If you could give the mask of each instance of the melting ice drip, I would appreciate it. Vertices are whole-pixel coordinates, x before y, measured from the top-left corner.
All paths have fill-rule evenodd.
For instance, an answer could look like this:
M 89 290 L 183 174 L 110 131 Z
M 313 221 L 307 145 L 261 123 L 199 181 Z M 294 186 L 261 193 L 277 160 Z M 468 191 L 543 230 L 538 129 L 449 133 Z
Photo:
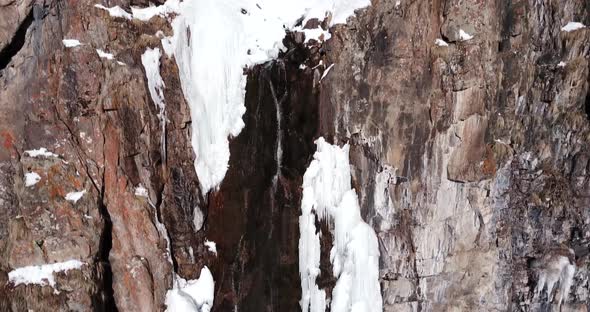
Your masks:
M 300 219 L 299 263 L 302 292 L 301 307 L 303 312 L 322 312 L 326 311 L 327 301 L 325 291 L 318 288 L 315 280 L 320 273 L 320 233 L 316 233 L 315 223 L 316 219 L 333 223 L 331 230 L 334 237 L 334 244 L 329 255 L 333 268 L 333 275 L 338 278 L 336 285 L 333 291 L 330 306 L 332 312 L 362 311 L 382 311 L 382 301 L 380 289 L 378 267 L 379 252 L 376 234 L 370 226 L 362 220 L 356 192 L 351 187 L 351 179 L 349 163 L 349 145 L 340 147 L 327 143 L 322 137 L 316 141 L 317 150 L 311 163 L 305 173 L 303 185 L 302 212 Z

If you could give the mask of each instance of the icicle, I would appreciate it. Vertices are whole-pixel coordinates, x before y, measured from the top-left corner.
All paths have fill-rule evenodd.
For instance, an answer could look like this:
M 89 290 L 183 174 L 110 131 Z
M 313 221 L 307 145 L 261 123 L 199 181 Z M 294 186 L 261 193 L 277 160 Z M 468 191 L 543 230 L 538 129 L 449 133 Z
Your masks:
M 300 238 L 299 247 L 302 294 L 301 304 L 303 311 L 307 311 L 307 305 L 311 306 L 311 311 L 325 311 L 325 299 L 313 302 L 314 295 L 324 291 L 316 289 L 315 278 L 319 275 L 320 249 L 319 237 L 315 232 L 315 220 L 316 216 L 321 220 L 331 219 L 334 226 L 331 230 L 334 237 L 334 245 L 330 253 L 330 260 L 333 266 L 333 273 L 338 280 L 332 294 L 331 311 L 336 312 L 361 311 L 382 311 L 382 305 L 378 268 L 379 251 L 377 238 L 373 229 L 362 220 L 357 196 L 350 183 L 349 146 L 340 147 L 328 144 L 322 137 L 316 141 L 317 148 L 314 159 L 305 173 L 303 185 L 302 214 L 300 218 Z

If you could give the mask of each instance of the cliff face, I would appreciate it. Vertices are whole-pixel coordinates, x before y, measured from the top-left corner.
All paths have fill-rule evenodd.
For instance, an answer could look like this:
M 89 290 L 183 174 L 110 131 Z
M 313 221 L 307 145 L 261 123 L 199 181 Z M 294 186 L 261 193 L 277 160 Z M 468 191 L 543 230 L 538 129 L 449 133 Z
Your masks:
M 349 143 L 354 186 L 359 196 L 363 218 L 374 228 L 379 238 L 381 285 L 384 311 L 586 311 L 590 305 L 588 283 L 590 224 L 590 29 L 561 30 L 569 21 L 590 25 L 590 4 L 583 0 L 545 1 L 375 1 L 345 25 L 334 27 L 329 42 L 305 47 L 301 34 L 287 34 L 284 43 L 288 49 L 276 60 L 247 70 L 245 129 L 230 142 L 230 167 L 219 189 L 201 195 L 190 140 L 190 114 L 181 89 L 176 62 L 165 56 L 160 57 L 167 121 L 163 128 L 149 92 L 141 56 L 147 48 L 162 47 L 157 32 L 172 33 L 168 21 L 157 16 L 146 22 L 113 17 L 88 1 L 0 1 L 0 311 L 59 311 L 82 310 L 163 311 L 166 291 L 171 288 L 174 272 L 187 279 L 195 279 L 206 264 L 216 279 L 214 311 L 298 311 L 301 293 L 298 266 L 298 240 L 302 177 L 315 151 L 313 140 L 322 135 L 335 144 Z M 55 287 L 9 283 L 9 272 L 21 267 L 73 260 L 85 263 L 78 269 L 55 273 Z M 322 237 L 322 271 L 330 272 L 329 256 L 331 236 Z M 332 289 L 336 280 L 323 274 L 316 281 L 321 288 Z M 146 1 L 109 1 L 108 6 L 147 5 Z M 65 48 L 61 39 L 79 39 L 81 46 Z M 217 242 L 217 255 L 207 249 L 205 240 Z M 97 49 L 113 54 L 113 59 L 100 58 Z M 67 195 L 85 191 L 77 201 Z M 45 147 L 48 153 L 29 152 Z
M 350 138 L 353 146 L 351 154 L 365 215 L 379 233 L 382 257 L 383 298 L 389 311 L 416 310 L 556 310 L 556 299 L 551 306 L 545 293 L 533 294 L 539 272 L 532 263 L 545 255 L 557 253 L 566 246 L 575 252 L 569 257 L 578 262 L 569 299 L 561 307 L 566 310 L 586 310 L 588 303 L 587 269 L 589 204 L 588 159 L 589 117 L 588 112 L 589 30 L 566 32 L 560 29 L 570 21 L 589 21 L 588 2 L 572 1 L 557 3 L 533 1 L 500 2 L 476 1 L 390 2 L 378 1 L 345 30 L 339 30 L 328 46 L 330 63 L 337 64 L 323 83 L 322 106 L 330 108 L 322 129 L 340 139 Z M 457 37 L 461 30 L 474 38 L 464 41 Z M 434 45 L 436 38 L 447 40 L 448 46 Z

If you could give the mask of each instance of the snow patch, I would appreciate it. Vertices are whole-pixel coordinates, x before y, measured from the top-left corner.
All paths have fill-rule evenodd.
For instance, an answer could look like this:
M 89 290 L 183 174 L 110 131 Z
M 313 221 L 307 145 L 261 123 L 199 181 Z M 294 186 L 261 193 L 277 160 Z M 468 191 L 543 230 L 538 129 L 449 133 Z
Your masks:
M 80 41 L 73 39 L 63 39 L 62 42 L 65 47 L 68 48 L 76 47 L 81 45 Z
M 293 31 L 302 32 L 305 34 L 305 39 L 304 43 L 308 43 L 312 39 L 318 42 L 323 42 L 328 40 L 332 37 L 329 31 L 322 29 L 319 25 L 317 28 L 313 29 L 305 29 L 301 26 L 300 26 L 293 28 Z
M 154 6 L 152 5 L 148 7 L 143 8 L 135 7 L 131 7 L 132 13 L 132 17 L 139 20 L 144 21 L 149 21 L 152 17 L 156 16 L 160 16 L 164 17 L 171 13 L 175 13 L 180 12 L 180 4 L 178 0 L 170 0 L 162 5 L 158 6 Z
M 58 155 L 48 151 L 46 148 L 42 147 L 41 148 L 32 150 L 28 150 L 24 152 L 24 154 L 34 158 L 42 156 L 45 157 L 58 157 Z
M 459 39 L 462 41 L 467 41 L 473 39 L 473 35 L 471 35 L 467 33 L 462 29 L 460 29 L 459 32 Z
M 449 44 L 445 41 L 441 39 L 436 39 L 435 41 L 435 45 L 442 47 L 447 47 L 448 45 Z
M 27 285 L 34 284 L 42 286 L 49 285 L 55 288 L 55 281 L 53 273 L 64 272 L 75 269 L 80 269 L 84 263 L 77 260 L 70 260 L 68 261 L 50 264 L 28 266 L 15 269 L 8 273 L 9 281 L 16 286 L 22 284 Z
M 567 32 L 571 32 L 580 29 L 586 28 L 587 27 L 583 24 L 579 22 L 569 22 L 569 23 L 562 27 L 561 30 Z
M 108 53 L 100 49 L 96 49 L 96 51 L 100 58 L 104 58 L 109 60 L 113 60 L 114 56 L 112 55 L 114 54 Z
M 217 252 L 216 243 L 212 241 L 206 240 L 204 244 L 208 249 L 208 250 L 216 255 L 217 255 Z
M 167 291 L 165 302 L 167 307 L 166 312 L 186 312 L 190 311 L 201 312 L 209 312 L 213 304 L 214 294 L 214 282 L 213 277 L 207 266 L 204 266 L 198 279 L 187 281 L 176 275 L 175 277 L 173 289 Z
M 345 145 L 341 148 L 326 142 L 322 137 L 316 141 L 317 150 L 313 160 L 304 174 L 302 203 L 300 220 L 299 262 L 302 290 L 301 307 L 303 311 L 325 311 L 326 300 L 324 290 L 319 290 L 314 281 L 319 274 L 320 249 L 319 234 L 315 233 L 315 220 L 326 221 L 333 225 L 331 231 L 334 237 L 334 244 L 329 257 L 333 267 L 333 274 L 338 280 L 332 294 L 331 311 L 335 312 L 358 311 L 382 311 L 382 301 L 379 280 L 379 251 L 377 238 L 373 229 L 361 219 L 357 194 L 351 187 L 351 178 L 349 162 L 349 146 Z
M 81 199 L 86 192 L 86 190 L 81 190 L 83 191 L 71 192 L 67 194 L 66 193 L 65 199 L 74 203 L 78 203 L 76 202 Z
M 30 173 L 25 173 L 25 186 L 28 187 L 32 186 L 38 183 L 41 179 L 41 177 L 35 172 L 28 172 Z
M 135 186 L 134 194 L 135 196 L 142 197 L 148 197 L 148 190 L 140 184 L 136 187 Z
M 567 63 L 566 63 L 562 61 L 560 61 L 557 65 L 557 67 L 563 68 L 566 67 Z
M 132 15 L 127 12 L 120 7 L 119 6 L 115 6 L 110 8 L 108 8 L 100 4 L 95 4 L 94 7 L 104 10 L 105 10 L 113 17 L 117 17 L 124 18 L 130 20 L 132 19 Z

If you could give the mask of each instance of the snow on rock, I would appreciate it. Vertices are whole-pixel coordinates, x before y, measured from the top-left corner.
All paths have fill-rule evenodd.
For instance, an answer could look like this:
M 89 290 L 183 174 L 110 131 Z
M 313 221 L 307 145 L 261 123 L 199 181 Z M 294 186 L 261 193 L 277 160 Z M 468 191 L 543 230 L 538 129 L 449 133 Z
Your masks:
M 109 53 L 106 52 L 100 49 L 96 49 L 96 51 L 100 58 L 104 58 L 110 60 L 112 60 L 114 58 L 113 54 Z
M 316 141 L 317 150 L 311 163 L 305 173 L 303 184 L 302 213 L 300 220 L 299 262 L 302 290 L 302 298 L 300 302 L 303 311 L 324 311 L 326 303 L 324 291 L 318 289 L 314 279 L 319 275 L 320 250 L 319 233 L 316 233 L 315 223 L 316 217 L 320 220 L 330 220 L 333 225 L 331 231 L 334 237 L 334 243 L 330 255 L 334 275 L 338 280 L 332 294 L 331 311 L 336 312 L 359 311 L 382 311 L 382 301 L 378 276 L 378 265 L 379 253 L 377 237 L 373 229 L 361 219 L 357 194 L 351 187 L 351 179 L 349 161 L 349 145 L 340 147 L 327 143 L 322 137 Z
M 161 116 L 165 108 L 164 95 L 163 90 L 165 85 L 160 74 L 160 60 L 161 54 L 159 48 L 152 49 L 148 48 L 141 57 L 142 63 L 145 69 L 147 79 L 148 83 L 148 88 L 152 99 L 156 106 L 159 110 Z
M 73 39 L 63 39 L 62 42 L 65 47 L 68 48 L 76 47 L 81 45 L 80 41 Z
M 308 43 L 312 39 L 319 42 L 323 42 L 328 40 L 332 37 L 331 36 L 330 32 L 321 28 L 321 26 L 316 27 L 318 28 L 312 29 L 304 29 L 303 26 L 298 26 L 293 29 L 293 31 L 302 32 L 305 34 L 305 39 L 304 43 Z
M 473 39 L 473 35 L 471 35 L 467 33 L 462 29 L 460 29 L 459 32 L 459 39 L 462 41 L 467 41 Z
M 435 41 L 435 45 L 442 47 L 447 47 L 448 45 L 449 44 L 445 41 L 441 39 L 436 39 Z
M 186 281 L 178 276 L 175 276 L 173 288 L 167 292 L 165 302 L 167 307 L 166 312 L 188 312 L 192 311 L 197 312 L 209 312 L 213 304 L 214 294 L 214 282 L 213 277 L 207 266 L 204 266 L 198 279 Z
M 143 8 L 135 7 L 131 7 L 132 13 L 132 17 L 139 20 L 144 21 L 149 21 L 152 17 L 156 16 L 160 16 L 164 17 L 171 13 L 176 13 L 180 12 L 180 2 L 177 0 L 170 0 L 163 4 L 164 5 L 156 6 L 152 5 L 148 7 Z
M 331 64 L 323 73 L 320 79 L 320 82 L 326 77 L 335 64 Z
M 391 229 L 392 225 L 389 221 L 393 219 L 395 209 L 389 193 L 389 188 L 390 184 L 395 182 L 395 169 L 390 166 L 385 165 L 381 171 L 376 174 L 375 181 L 375 187 L 373 197 L 373 204 L 375 211 L 381 218 L 379 225 L 381 231 L 385 232 Z
M 78 203 L 76 202 L 81 199 L 86 192 L 86 190 L 81 190 L 83 191 L 71 192 L 66 194 L 65 199 L 74 203 Z
M 199 206 L 195 206 L 193 209 L 193 221 L 194 229 L 195 231 L 199 231 L 203 226 L 204 220 L 204 216 Z
M 212 241 L 206 240 L 204 244 L 208 249 L 208 250 L 216 255 L 217 255 L 216 243 Z
M 583 24 L 579 22 L 570 22 L 560 29 L 566 32 L 571 32 L 580 29 L 586 28 L 587 27 Z
M 53 273 L 64 272 L 75 269 L 80 269 L 84 263 L 77 260 L 68 260 L 68 261 L 50 264 L 29 266 L 18 268 L 8 273 L 9 281 L 15 286 L 22 284 L 26 285 L 33 284 L 44 286 L 45 285 L 49 285 L 55 288 L 55 281 Z
M 24 152 L 24 154 L 30 157 L 34 157 L 33 158 L 42 156 L 45 157 L 58 157 L 58 155 L 48 151 L 46 148 L 42 147 L 41 148 L 32 150 L 28 150 Z
M 35 172 L 28 172 L 30 173 L 25 173 L 25 185 L 26 187 L 30 187 L 38 183 L 41 179 L 41 177 Z
M 129 20 L 132 19 L 132 15 L 127 12 L 120 7 L 119 6 L 115 6 L 110 8 L 108 8 L 100 4 L 95 4 L 94 7 L 104 10 L 105 10 L 113 17 L 119 17 L 124 18 Z
M 148 190 L 140 184 L 136 187 L 134 191 L 134 195 L 140 197 L 148 197 Z
M 257 1 L 249 0 L 187 1 L 168 0 L 164 5 L 145 8 L 132 8 L 132 17 L 145 21 L 156 15 L 164 16 L 175 13 L 172 25 L 174 36 L 161 39 L 165 53 L 170 57 L 174 57 L 178 66 L 184 96 L 190 108 L 192 124 L 192 145 L 196 155 L 195 168 L 201 184 L 201 190 L 205 193 L 219 185 L 227 172 L 229 157 L 229 138 L 237 136 L 244 126 L 242 117 L 245 112 L 244 102 L 246 79 L 243 68 L 275 59 L 283 47 L 282 42 L 286 29 L 293 30 L 297 21 L 303 17 L 302 26 L 308 20 L 314 18 L 324 19 L 331 12 L 330 25 L 342 23 L 357 9 L 370 5 L 370 0 L 290 0 L 286 1 L 264 0 Z M 323 32 L 325 41 L 327 34 L 322 30 L 304 30 L 309 37 L 319 37 Z M 219 21 L 226 21 L 223 27 L 217 27 Z

